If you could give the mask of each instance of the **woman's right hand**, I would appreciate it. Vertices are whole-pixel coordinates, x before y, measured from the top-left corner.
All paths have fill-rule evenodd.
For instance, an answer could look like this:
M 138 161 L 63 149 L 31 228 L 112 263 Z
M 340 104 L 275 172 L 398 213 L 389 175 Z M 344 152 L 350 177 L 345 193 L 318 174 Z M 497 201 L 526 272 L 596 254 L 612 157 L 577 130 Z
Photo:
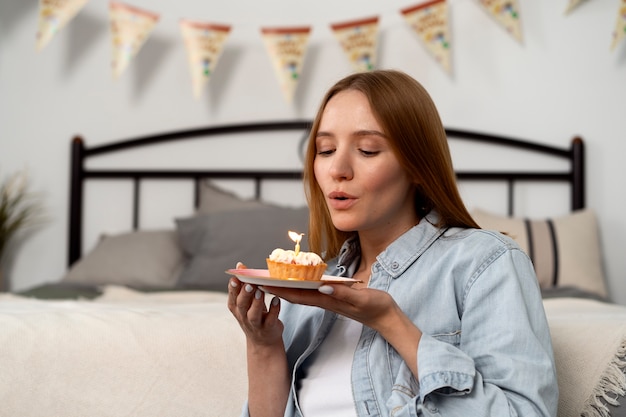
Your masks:
M 248 342 L 258 347 L 282 345 L 282 340 L 283 324 L 278 318 L 280 307 L 280 298 L 274 297 L 271 302 L 268 310 L 265 303 L 265 293 L 255 285 L 240 282 L 236 277 L 231 277 L 228 288 L 228 308 L 236 319 L 244 332 Z M 245 268 L 245 265 L 238 263 L 236 268 L 240 269 Z
M 289 394 L 290 380 L 286 356 L 282 336 L 284 325 L 278 318 L 280 307 L 280 300 L 276 297 L 272 299 L 268 310 L 265 303 L 265 293 L 255 285 L 243 283 L 235 277 L 231 277 L 228 286 L 228 308 L 234 316 L 243 330 L 246 337 L 247 351 L 248 387 L 248 408 L 250 416 L 283 416 Z M 245 268 L 244 264 L 237 263 L 237 269 Z

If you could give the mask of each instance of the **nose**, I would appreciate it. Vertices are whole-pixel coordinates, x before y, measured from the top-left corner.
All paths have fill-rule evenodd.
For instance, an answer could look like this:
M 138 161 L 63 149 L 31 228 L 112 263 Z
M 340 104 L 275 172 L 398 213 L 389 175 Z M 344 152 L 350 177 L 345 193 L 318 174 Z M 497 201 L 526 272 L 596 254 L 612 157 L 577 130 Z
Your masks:
M 348 152 L 344 152 L 338 150 L 334 153 L 332 163 L 330 167 L 330 174 L 333 179 L 338 180 L 348 180 L 352 179 L 354 174 L 352 166 Z

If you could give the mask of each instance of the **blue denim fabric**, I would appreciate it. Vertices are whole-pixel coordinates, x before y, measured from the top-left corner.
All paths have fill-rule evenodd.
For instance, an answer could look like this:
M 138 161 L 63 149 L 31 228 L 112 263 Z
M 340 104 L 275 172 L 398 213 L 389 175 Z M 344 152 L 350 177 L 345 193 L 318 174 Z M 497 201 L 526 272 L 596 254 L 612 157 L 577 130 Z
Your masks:
M 369 287 L 387 291 L 423 333 L 417 352 L 419 381 L 415 378 L 398 353 L 376 332 L 364 326 L 352 363 L 352 380 L 354 403 L 359 416 L 438 416 L 453 417 L 556 416 L 558 397 L 557 379 L 549 330 L 536 277 L 530 260 L 511 238 L 489 231 L 454 228 L 444 230 L 435 226 L 438 216 L 432 211 L 425 219 L 390 245 L 378 258 L 373 266 Z M 301 416 L 297 400 L 298 382 L 306 367 L 306 359 L 321 343 L 335 320 L 335 314 L 318 308 L 283 303 L 281 318 L 285 326 L 283 335 L 292 376 L 292 388 L 285 416 Z M 329 263 L 328 273 L 332 275 L 351 276 L 359 261 L 358 241 L 347 241 L 337 259 Z

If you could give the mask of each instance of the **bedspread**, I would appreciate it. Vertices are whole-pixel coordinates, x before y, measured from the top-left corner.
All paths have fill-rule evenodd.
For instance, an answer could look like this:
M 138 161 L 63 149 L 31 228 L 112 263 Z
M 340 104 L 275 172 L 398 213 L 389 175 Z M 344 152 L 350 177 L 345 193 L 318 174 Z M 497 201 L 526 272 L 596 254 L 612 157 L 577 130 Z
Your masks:
M 624 372 L 626 365 L 626 307 L 588 299 L 566 298 L 555 298 L 544 301 L 554 348 L 560 394 L 559 401 L 559 417 L 574 416 L 596 417 L 614 415 L 609 413 L 607 404 L 618 405 L 617 397 L 623 397 L 626 391 L 626 378 Z M 621 404 L 620 412 L 626 405 Z
M 107 286 L 95 301 L 44 301 L 0 293 L 0 416 L 42 417 L 55 416 L 73 417 L 126 416 L 145 417 L 186 416 L 238 416 L 247 393 L 244 335 L 226 307 L 226 294 L 206 291 L 143 293 L 116 286 Z M 619 395 L 623 401 L 626 384 L 624 369 L 626 365 L 626 307 L 588 299 L 552 298 L 544 301 L 553 340 L 560 393 L 558 417 L 623 415 L 608 405 Z
M 96 301 L 43 301 L 22 298 L 4 294 L 0 295 L 0 414 L 4 416 L 176 416 L 223 416 L 238 415 L 246 395 L 245 346 L 242 332 L 226 307 L 226 294 L 199 292 L 160 294 L 142 294 L 120 288 L 111 287 Z

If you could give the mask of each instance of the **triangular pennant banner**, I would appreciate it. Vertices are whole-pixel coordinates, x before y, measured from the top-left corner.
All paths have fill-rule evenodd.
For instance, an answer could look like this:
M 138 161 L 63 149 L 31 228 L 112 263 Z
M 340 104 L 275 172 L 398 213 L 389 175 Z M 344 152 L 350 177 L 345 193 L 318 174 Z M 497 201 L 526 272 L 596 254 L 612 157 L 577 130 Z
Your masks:
M 88 0 L 39 0 L 39 14 L 38 29 L 36 37 L 36 44 L 37 50 L 41 51 L 58 31 L 62 29 L 84 6 Z
M 522 43 L 521 20 L 517 0 L 479 0 L 482 7 L 503 27 L 515 38 Z
M 109 6 L 112 49 L 112 68 L 114 78 L 118 78 L 123 72 L 134 57 L 143 45 L 159 19 L 159 15 L 154 13 L 121 3 L 111 1 Z
M 378 17 L 363 19 L 330 25 L 337 39 L 353 67 L 356 72 L 366 72 L 372 70 L 376 67 L 377 59 Z
M 567 8 L 565 12 L 567 14 L 569 13 L 577 7 L 582 3 L 586 1 L 587 0 L 569 0 Z
M 264 42 L 270 57 L 285 99 L 289 103 L 291 103 L 300 77 L 303 62 L 311 29 L 308 27 L 276 28 L 261 28 Z
M 200 97 L 203 88 L 207 83 L 216 66 L 223 49 L 223 46 L 231 28 L 230 26 L 199 22 L 184 19 L 180 21 L 180 26 L 184 42 L 187 52 L 188 62 L 193 84 L 193 91 L 196 98 Z
M 626 35 L 626 0 L 621 0 L 621 3 L 619 7 L 617 15 L 617 19 L 615 29 L 613 33 L 613 41 L 611 46 L 611 50 L 615 49 L 617 45 Z
M 450 34 L 448 22 L 448 10 L 446 0 L 436 0 L 405 8 L 400 11 L 407 22 L 419 37 L 422 42 L 430 53 L 438 62 L 449 75 L 451 73 L 450 44 Z

